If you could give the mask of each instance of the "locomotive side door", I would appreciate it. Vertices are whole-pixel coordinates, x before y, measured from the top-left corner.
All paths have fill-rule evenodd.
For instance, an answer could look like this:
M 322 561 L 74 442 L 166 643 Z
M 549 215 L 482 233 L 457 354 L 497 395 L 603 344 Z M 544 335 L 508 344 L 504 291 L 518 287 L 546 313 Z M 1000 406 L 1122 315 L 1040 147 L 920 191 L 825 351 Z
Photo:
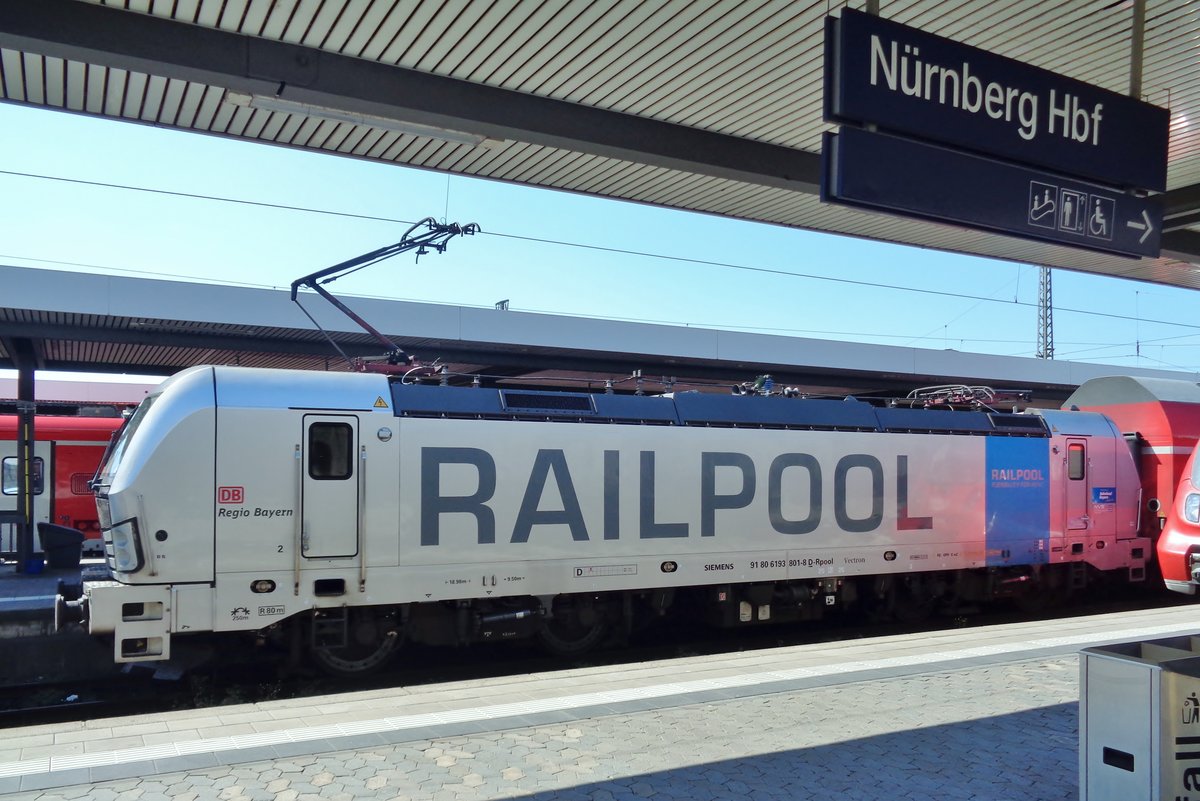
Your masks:
M 1085 530 L 1090 528 L 1089 487 L 1087 447 L 1086 439 L 1067 439 L 1066 477 L 1066 530 Z
M 303 419 L 303 443 L 301 456 L 302 486 L 301 511 L 302 539 L 302 555 L 307 558 L 335 558 L 356 556 L 358 550 L 359 508 L 359 465 L 356 456 L 358 452 L 358 418 L 353 415 L 305 415 Z

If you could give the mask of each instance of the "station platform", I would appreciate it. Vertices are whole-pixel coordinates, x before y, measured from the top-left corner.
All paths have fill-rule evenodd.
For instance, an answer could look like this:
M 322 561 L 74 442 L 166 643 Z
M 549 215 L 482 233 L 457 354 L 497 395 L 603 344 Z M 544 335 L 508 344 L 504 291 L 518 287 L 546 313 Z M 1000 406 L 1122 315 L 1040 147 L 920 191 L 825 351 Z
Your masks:
M 1078 651 L 1083 647 L 1200 632 L 1200 610 L 1193 605 L 1162 609 L 705 656 L 129 717 L 9 729 L 0 743 L 0 791 L 29 799 L 171 799 L 241 801 L 248 799 L 492 799 L 521 797 L 607 801 L 621 799 L 826 798 L 853 799 L 1062 799 L 1078 797 Z

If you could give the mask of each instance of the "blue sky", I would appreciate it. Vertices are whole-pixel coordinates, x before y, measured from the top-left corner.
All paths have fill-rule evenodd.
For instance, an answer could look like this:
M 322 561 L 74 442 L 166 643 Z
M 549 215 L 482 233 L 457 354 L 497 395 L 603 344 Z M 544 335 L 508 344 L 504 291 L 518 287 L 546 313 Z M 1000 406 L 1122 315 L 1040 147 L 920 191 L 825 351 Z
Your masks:
M 428 216 L 481 225 L 484 235 L 454 240 L 444 256 L 394 258 L 332 285 L 337 293 L 489 307 L 505 298 L 515 310 L 611 318 L 1004 355 L 1032 356 L 1036 350 L 1038 270 L 1033 266 L 970 257 L 461 177 L 0 103 L 0 187 L 4 208 L 0 264 L 284 288 L 303 275 L 398 240 L 409 222 Z M 1193 291 L 1054 270 L 1056 358 L 1200 372 L 1200 325 Z M 82 184 L 79 180 L 312 209 L 320 213 Z M 1076 313 L 1083 308 L 1128 319 Z

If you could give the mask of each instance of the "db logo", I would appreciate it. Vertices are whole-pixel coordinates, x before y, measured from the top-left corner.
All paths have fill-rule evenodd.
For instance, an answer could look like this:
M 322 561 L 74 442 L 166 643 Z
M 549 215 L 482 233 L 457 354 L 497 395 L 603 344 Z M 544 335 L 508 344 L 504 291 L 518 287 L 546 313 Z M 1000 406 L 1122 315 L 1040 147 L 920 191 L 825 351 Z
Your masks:
M 240 504 L 244 503 L 244 487 L 218 487 L 218 503 L 223 504 Z

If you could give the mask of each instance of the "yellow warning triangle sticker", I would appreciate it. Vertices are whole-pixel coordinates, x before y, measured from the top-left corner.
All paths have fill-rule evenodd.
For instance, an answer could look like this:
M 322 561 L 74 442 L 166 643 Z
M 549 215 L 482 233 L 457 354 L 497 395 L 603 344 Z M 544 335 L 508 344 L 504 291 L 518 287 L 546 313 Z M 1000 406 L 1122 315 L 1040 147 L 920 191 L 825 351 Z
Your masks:
M 388 405 L 382 396 L 378 396 L 374 404 L 374 408 L 388 408 Z

